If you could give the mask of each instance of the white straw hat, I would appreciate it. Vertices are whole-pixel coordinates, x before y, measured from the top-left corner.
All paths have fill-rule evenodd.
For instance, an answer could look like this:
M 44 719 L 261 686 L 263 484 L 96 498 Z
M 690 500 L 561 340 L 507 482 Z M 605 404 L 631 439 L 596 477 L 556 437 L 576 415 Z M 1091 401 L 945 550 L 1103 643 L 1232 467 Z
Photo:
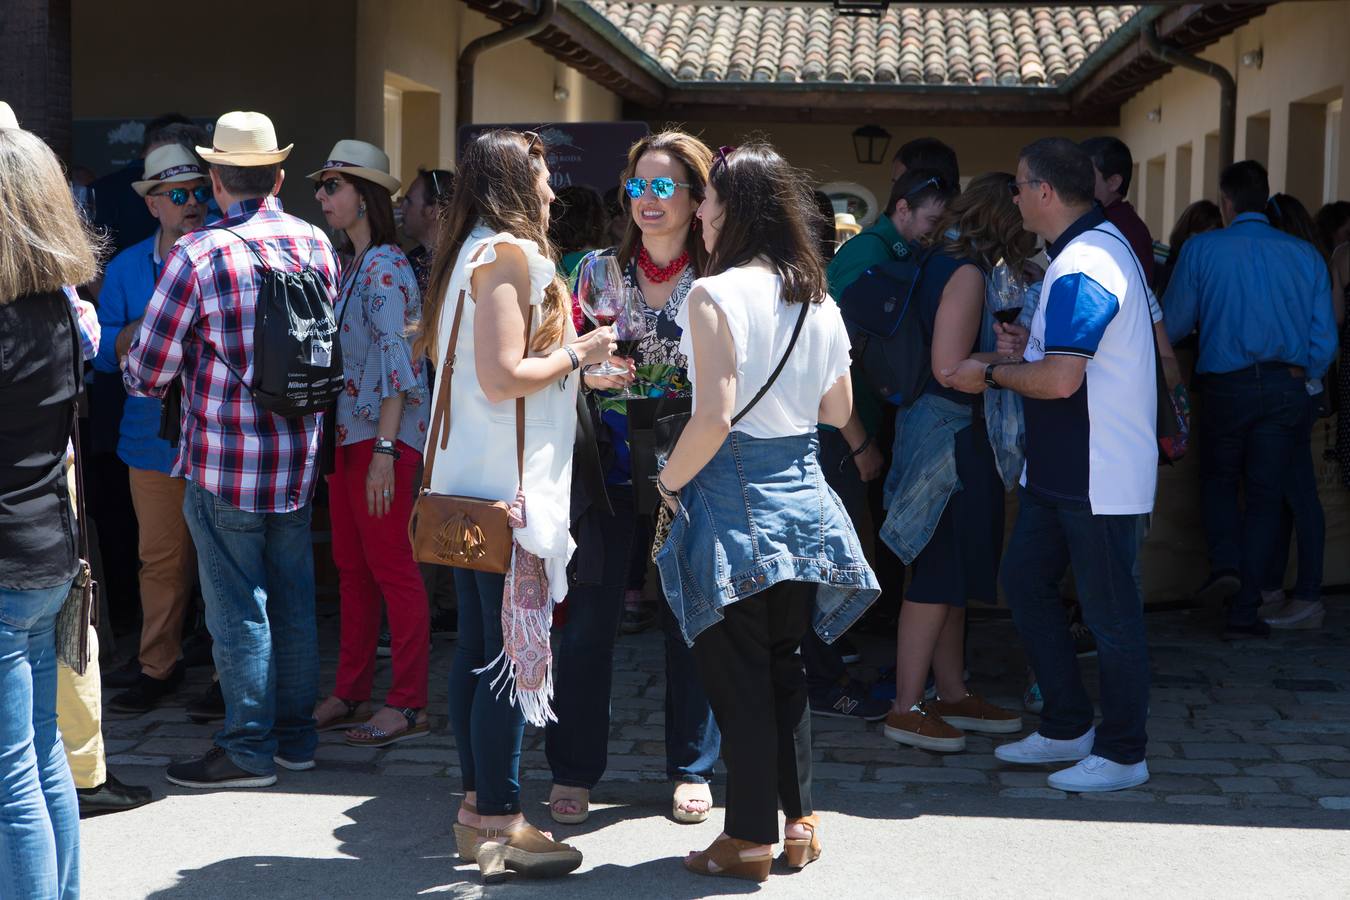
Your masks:
M 17 129 L 20 127 L 16 117 L 8 102 L 0 101 L 0 128 L 10 128 Z
M 294 144 L 279 149 L 273 124 L 267 116 L 259 112 L 233 111 L 223 115 L 218 119 L 213 135 L 213 147 L 196 147 L 197 153 L 209 164 L 241 166 L 260 166 L 281 162 L 287 157 Z
M 157 185 L 176 182 L 185 182 L 203 179 L 207 177 L 204 167 L 194 154 L 183 145 L 175 143 L 158 147 L 149 153 L 144 160 L 143 180 L 133 182 L 132 187 L 140 196 L 145 196 Z
M 389 174 L 390 164 L 386 153 L 374 145 L 358 140 L 347 139 L 337 142 L 320 169 L 306 177 L 317 178 L 326 172 L 335 171 L 341 172 L 344 176 L 361 178 L 379 185 L 393 194 L 399 190 L 401 182 Z

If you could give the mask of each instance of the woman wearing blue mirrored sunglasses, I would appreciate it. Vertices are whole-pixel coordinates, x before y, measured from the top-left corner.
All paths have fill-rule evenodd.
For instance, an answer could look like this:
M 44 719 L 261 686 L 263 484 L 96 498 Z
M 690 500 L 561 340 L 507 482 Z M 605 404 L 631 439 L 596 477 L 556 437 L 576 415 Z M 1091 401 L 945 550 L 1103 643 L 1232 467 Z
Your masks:
M 653 196 L 662 200 L 668 200 L 673 197 L 677 188 L 689 189 L 691 185 L 685 182 L 678 182 L 669 177 L 660 176 L 649 179 L 640 177 L 631 177 L 625 180 L 625 189 L 630 199 L 636 200 L 641 199 L 646 192 L 649 184 Z

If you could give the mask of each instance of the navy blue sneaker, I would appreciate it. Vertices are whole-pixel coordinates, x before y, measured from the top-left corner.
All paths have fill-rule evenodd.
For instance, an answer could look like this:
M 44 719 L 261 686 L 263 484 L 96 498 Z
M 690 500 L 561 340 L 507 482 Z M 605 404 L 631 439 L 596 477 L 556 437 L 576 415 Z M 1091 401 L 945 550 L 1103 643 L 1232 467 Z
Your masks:
M 878 699 L 864 685 L 853 681 L 849 685 L 835 688 L 824 694 L 811 699 L 812 715 L 834 718 L 851 718 L 866 721 L 878 721 L 885 718 L 890 708 L 890 702 Z

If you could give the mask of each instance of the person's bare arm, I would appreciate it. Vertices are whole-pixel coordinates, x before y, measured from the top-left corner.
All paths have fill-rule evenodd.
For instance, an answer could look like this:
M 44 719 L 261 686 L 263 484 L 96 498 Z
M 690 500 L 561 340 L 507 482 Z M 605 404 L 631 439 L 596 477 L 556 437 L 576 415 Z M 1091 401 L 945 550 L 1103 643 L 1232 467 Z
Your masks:
M 667 490 L 679 492 L 711 460 L 729 434 L 736 396 L 736 349 L 725 316 L 705 290 L 698 288 L 691 292 L 687 300 L 690 334 L 698 379 L 695 384 L 695 408 L 659 478 Z
M 852 384 L 850 374 L 846 372 L 839 377 L 822 398 L 818 412 L 818 418 L 820 423 L 841 429 L 853 419 L 853 407 Z
M 1085 357 L 1070 355 L 1052 355 L 1033 363 L 1000 365 L 995 370 L 994 379 L 998 385 L 1034 399 L 1062 399 L 1072 396 L 1084 382 L 1087 361 Z M 967 359 L 943 373 L 949 386 L 970 393 L 980 393 L 986 389 L 984 378 L 986 364 L 976 359 Z
M 953 387 L 945 381 L 944 371 L 954 368 L 970 355 L 979 333 L 984 301 L 984 276 L 975 265 L 963 265 L 954 272 L 944 288 L 935 319 L 931 350 L 931 368 L 933 376 L 942 386 Z

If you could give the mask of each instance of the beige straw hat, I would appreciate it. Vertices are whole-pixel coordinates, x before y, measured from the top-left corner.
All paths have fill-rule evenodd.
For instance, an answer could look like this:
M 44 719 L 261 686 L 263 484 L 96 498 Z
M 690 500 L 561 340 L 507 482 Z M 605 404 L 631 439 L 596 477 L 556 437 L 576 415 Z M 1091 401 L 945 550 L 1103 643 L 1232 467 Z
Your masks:
M 17 129 L 20 127 L 16 117 L 8 102 L 0 101 L 0 128 L 10 128 Z
M 184 146 L 176 143 L 158 147 L 147 155 L 144 161 L 143 180 L 133 182 L 132 187 L 140 196 L 145 196 L 158 185 L 167 183 L 199 180 L 207 177 L 203 164 Z
M 326 172 L 337 171 L 348 177 L 361 178 L 379 185 L 393 194 L 399 190 L 401 182 L 389 174 L 390 164 L 386 153 L 374 145 L 358 140 L 346 139 L 335 144 L 327 159 L 319 170 L 306 177 L 317 178 Z
M 273 124 L 267 116 L 259 112 L 232 111 L 223 115 L 218 119 L 213 135 L 213 147 L 196 147 L 197 152 L 207 163 L 219 165 L 248 166 L 268 165 L 284 161 L 294 145 L 279 149 Z

